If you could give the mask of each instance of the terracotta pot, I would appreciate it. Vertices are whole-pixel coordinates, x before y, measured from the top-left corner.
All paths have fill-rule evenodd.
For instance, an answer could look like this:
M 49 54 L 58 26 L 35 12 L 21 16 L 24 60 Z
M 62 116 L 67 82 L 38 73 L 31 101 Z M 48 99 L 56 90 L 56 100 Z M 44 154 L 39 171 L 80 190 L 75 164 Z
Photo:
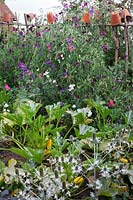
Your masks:
M 116 11 L 111 13 L 110 22 L 111 25 L 114 26 L 121 24 L 121 18 L 118 12 Z
M 47 13 L 47 20 L 48 24 L 53 24 L 55 22 L 55 18 L 53 13 L 52 12 L 48 12 L 50 13 Z
M 125 17 L 127 21 L 131 21 L 131 17 L 132 18 L 128 10 L 127 9 L 123 9 L 121 13 L 121 22 L 125 22 Z
M 3 17 L 3 21 L 6 22 L 11 22 L 11 15 L 6 13 L 5 13 Z
M 90 14 L 86 11 L 84 11 L 83 17 L 81 19 L 82 22 L 87 24 L 90 23 Z

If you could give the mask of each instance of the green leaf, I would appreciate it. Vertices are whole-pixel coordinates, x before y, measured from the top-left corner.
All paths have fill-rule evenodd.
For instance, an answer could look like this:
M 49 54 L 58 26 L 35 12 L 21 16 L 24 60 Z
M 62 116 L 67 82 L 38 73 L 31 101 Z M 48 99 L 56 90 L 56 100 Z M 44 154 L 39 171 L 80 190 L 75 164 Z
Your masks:
M 9 99 L 9 94 L 5 91 L 1 91 L 0 94 L 0 104 L 2 104 L 8 101 Z
M 44 125 L 46 121 L 45 117 L 41 115 L 38 116 L 38 117 L 34 119 L 31 123 L 31 127 L 33 131 L 34 130 L 40 131 L 40 130 Z
M 24 147 L 23 149 L 14 148 L 10 148 L 10 151 L 19 155 L 29 160 L 30 159 L 31 159 L 35 162 L 39 163 L 40 164 L 42 162 L 44 154 L 44 150 L 42 149 L 33 149 L 28 147 Z
M 21 125 L 24 123 L 23 116 L 21 114 L 11 113 L 4 113 L 4 114 L 0 116 L 3 118 L 3 122 L 6 124 L 8 124 L 8 126 L 12 126 L 11 127 L 15 125 L 23 126 Z
M 89 138 L 87 137 L 92 137 L 92 135 L 96 130 L 94 127 L 85 125 L 80 125 L 80 128 L 79 129 L 75 128 L 74 127 L 75 133 L 77 138 L 82 139 Z
M 61 106 L 60 102 L 56 103 L 58 104 L 49 105 L 45 107 L 50 119 L 53 120 L 55 119 L 60 120 L 61 118 L 67 110 L 69 107 L 69 105 L 66 105 L 62 107 Z

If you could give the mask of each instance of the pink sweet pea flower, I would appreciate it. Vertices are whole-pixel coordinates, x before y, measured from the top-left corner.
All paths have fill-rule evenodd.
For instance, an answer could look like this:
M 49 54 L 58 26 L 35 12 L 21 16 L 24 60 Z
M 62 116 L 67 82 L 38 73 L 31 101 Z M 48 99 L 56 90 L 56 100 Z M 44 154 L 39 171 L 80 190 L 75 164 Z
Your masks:
M 111 108 L 113 108 L 115 104 L 114 100 L 110 99 L 108 103 L 108 107 Z
M 48 50 L 51 50 L 51 44 L 49 43 L 47 43 L 46 46 Z
M 72 45 L 69 45 L 68 48 L 70 52 L 71 54 L 74 48 Z
M 44 74 L 40 73 L 38 74 L 39 78 L 43 78 L 43 75 Z
M 8 84 L 7 85 L 6 83 L 4 87 L 6 91 L 9 91 L 11 89 Z

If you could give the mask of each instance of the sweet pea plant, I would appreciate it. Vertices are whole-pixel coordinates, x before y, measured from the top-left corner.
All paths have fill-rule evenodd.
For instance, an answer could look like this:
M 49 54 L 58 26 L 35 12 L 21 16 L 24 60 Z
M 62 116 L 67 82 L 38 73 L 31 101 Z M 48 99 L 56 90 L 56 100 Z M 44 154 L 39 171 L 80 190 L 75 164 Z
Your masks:
M 109 1 L 93 1 L 91 5 L 88 1 L 61 1 L 63 6 L 60 13 L 56 14 L 54 23 L 48 24 L 24 31 L 14 28 L 12 33 L 7 35 L 6 39 L 0 43 L 0 112 L 0 153 L 9 152 L 12 156 L 7 163 L 2 162 L 4 158 L 0 157 L 0 198 L 27 199 L 44 199 L 48 200 L 55 199 L 61 200 L 65 199 L 96 199 L 132 199 L 133 170 L 132 159 L 132 152 L 133 148 L 132 139 L 132 128 L 133 124 L 132 117 L 132 59 L 129 60 L 129 67 L 128 75 L 125 79 L 125 62 L 123 58 L 123 52 L 116 66 L 114 63 L 114 44 L 112 38 L 110 27 L 103 27 L 104 23 L 109 23 L 110 12 L 115 8 L 115 5 Z M 88 12 L 91 16 L 89 25 L 83 22 L 82 17 L 84 11 Z M 20 155 L 19 160 L 14 156 Z M 130 7 L 130 0 L 127 5 Z M 128 35 L 131 39 L 132 34 Z

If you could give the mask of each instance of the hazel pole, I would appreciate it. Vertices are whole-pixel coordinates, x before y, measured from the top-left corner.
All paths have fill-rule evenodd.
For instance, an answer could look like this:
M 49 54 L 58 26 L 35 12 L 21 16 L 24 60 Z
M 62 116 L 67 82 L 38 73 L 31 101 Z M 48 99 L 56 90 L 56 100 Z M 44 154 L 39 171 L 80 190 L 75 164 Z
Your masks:
M 129 53 L 129 40 L 128 29 L 126 16 L 124 16 L 124 23 L 125 21 L 124 31 L 125 45 L 125 67 L 126 79 L 127 81 L 128 71 L 128 67 Z
M 119 43 L 118 32 L 117 27 L 112 26 L 114 27 L 112 27 L 112 32 L 115 44 L 115 65 L 117 65 L 119 52 L 120 44 Z

